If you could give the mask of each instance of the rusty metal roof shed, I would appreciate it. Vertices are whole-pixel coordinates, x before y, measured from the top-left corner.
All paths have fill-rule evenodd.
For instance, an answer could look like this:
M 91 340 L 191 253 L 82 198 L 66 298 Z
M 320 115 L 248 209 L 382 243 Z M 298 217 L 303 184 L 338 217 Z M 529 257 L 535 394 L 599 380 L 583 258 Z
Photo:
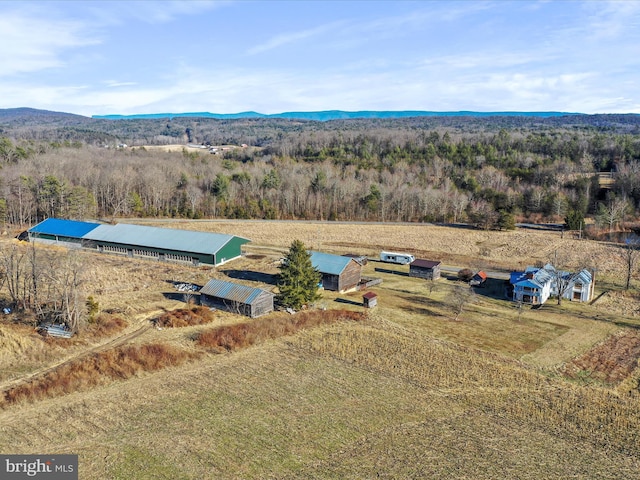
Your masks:
M 246 304 L 251 304 L 264 294 L 274 296 L 274 294 L 265 290 L 224 281 L 216 279 L 211 279 L 200 291 L 200 293 L 206 295 Z

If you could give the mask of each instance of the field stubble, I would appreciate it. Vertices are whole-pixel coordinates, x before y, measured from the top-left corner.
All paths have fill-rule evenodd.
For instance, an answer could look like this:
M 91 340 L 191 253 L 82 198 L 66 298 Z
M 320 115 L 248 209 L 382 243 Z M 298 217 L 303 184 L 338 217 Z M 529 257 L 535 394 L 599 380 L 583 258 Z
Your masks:
M 17 405 L 0 414 L 0 450 L 30 453 L 45 451 L 53 442 L 60 451 L 79 452 L 85 478 L 370 478 L 376 475 L 389 478 L 640 478 L 639 421 L 640 401 L 632 383 L 617 391 L 593 385 L 583 386 L 539 373 L 538 367 L 554 369 L 621 329 L 617 308 L 568 304 L 519 313 L 501 300 L 480 293 L 465 308 L 457 322 L 450 300 L 455 282 L 444 278 L 435 289 L 402 275 L 389 274 L 378 289 L 380 304 L 370 321 L 360 324 L 321 327 L 283 339 L 273 339 L 240 352 L 202 355 L 198 361 L 29 405 Z M 166 222 L 166 226 L 231 233 L 252 239 L 246 250 L 256 258 L 244 258 L 219 270 L 150 264 L 108 256 L 91 267 L 101 306 L 146 319 L 152 310 L 166 311 L 184 303 L 163 297 L 171 279 L 201 284 L 213 276 L 225 278 L 225 268 L 277 271 L 274 263 L 297 237 L 309 247 L 335 253 L 360 253 L 376 257 L 381 249 L 408 251 L 453 265 L 507 270 L 549 260 L 558 247 L 572 252 L 577 265 L 585 258 L 595 258 L 601 275 L 614 284 L 622 266 L 611 245 L 579 241 L 537 232 L 484 232 L 424 226 L 238 222 Z M 210 328 L 239 323 L 232 314 L 217 314 L 213 325 L 149 331 L 135 341 L 165 339 L 171 345 L 184 346 Z M 324 305 L 360 311 L 361 294 L 336 295 L 324 292 Z M 7 339 L 17 353 L 31 348 Z M 370 262 L 367 272 L 375 274 L 376 262 Z
M 371 478 L 377 475 L 388 478 L 493 478 L 505 476 L 512 478 L 640 478 L 640 413 L 638 396 L 618 396 L 604 389 L 574 385 L 542 375 L 515 360 L 425 336 L 375 315 L 366 322 L 325 326 L 230 354 L 204 356 L 198 361 L 79 394 L 49 400 L 46 410 L 23 404 L 0 414 L 0 449 L 36 452 L 54 442 L 59 450 L 79 452 L 84 478 Z

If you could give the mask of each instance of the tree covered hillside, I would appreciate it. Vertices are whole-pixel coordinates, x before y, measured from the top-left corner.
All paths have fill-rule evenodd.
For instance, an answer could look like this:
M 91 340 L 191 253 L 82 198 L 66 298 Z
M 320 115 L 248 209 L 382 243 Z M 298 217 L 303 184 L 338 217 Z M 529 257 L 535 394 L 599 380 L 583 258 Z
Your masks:
M 393 119 L 358 119 L 321 122 L 280 119 L 248 119 L 224 120 L 191 118 L 111 121 L 51 114 L 45 123 L 36 116 L 0 117 L 0 222 L 26 226 L 51 215 L 76 219 L 123 216 L 149 216 L 388 221 L 468 222 L 483 228 L 509 228 L 515 219 L 538 221 L 567 221 L 574 226 L 586 216 L 593 216 L 602 227 L 612 231 L 626 218 L 634 218 L 640 205 L 640 134 L 638 116 L 607 115 L 542 118 L 514 117 L 432 117 Z M 187 147 L 191 145 L 236 145 L 213 155 L 207 150 Z M 169 152 L 148 147 L 171 144 L 185 145 L 183 151 Z M 597 174 L 607 172 L 605 183 Z

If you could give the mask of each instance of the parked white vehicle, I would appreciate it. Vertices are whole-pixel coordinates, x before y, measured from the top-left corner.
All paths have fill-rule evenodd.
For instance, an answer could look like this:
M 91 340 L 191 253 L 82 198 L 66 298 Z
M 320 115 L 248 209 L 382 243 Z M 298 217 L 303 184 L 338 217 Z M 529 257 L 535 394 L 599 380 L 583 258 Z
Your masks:
M 413 255 L 406 253 L 386 252 L 382 251 L 380 255 L 380 260 L 384 262 L 390 263 L 401 264 L 408 264 L 412 263 L 415 259 Z

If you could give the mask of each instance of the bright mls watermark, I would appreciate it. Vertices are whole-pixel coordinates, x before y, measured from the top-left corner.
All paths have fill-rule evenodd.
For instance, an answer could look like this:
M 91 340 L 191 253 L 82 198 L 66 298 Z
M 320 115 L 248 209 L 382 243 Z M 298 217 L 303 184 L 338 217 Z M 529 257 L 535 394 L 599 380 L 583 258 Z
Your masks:
M 0 455 L 0 479 L 5 480 L 32 479 L 61 480 L 78 480 L 78 455 Z

